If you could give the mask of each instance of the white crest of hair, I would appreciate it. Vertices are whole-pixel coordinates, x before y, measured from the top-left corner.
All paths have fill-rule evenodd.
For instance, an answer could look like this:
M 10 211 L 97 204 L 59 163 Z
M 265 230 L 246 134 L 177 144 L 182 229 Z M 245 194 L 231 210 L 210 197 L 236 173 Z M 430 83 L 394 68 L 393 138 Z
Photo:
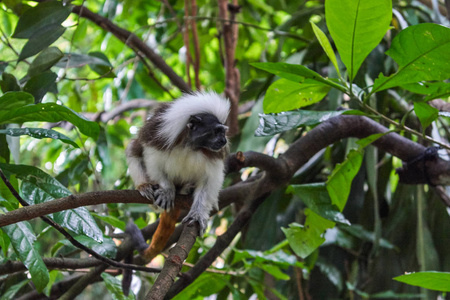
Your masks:
M 212 91 L 201 91 L 190 94 L 186 94 L 171 103 L 170 107 L 162 114 L 162 125 L 158 135 L 160 139 L 165 140 L 165 146 L 170 147 L 175 141 L 181 132 L 185 129 L 190 117 L 190 116 L 203 113 L 209 113 L 214 115 L 223 124 L 225 123 L 229 113 L 230 107 L 229 101 L 225 98 Z

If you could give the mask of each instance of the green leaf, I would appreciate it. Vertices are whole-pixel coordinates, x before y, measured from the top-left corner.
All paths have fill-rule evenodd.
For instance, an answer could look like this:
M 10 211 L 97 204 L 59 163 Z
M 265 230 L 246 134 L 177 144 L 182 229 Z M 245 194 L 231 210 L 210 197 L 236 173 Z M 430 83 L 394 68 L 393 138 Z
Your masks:
M 15 136 L 28 135 L 37 139 L 48 138 L 57 139 L 62 141 L 75 147 L 76 148 L 80 148 L 77 144 L 65 135 L 58 132 L 50 129 L 36 128 L 7 128 L 9 129 L 0 130 L 0 134 L 5 134 L 11 136 Z
M 334 222 L 349 225 L 351 224 L 338 209 L 333 203 L 332 205 L 325 183 L 312 183 L 314 184 L 293 185 L 289 186 L 287 190 L 288 193 L 293 193 L 303 201 L 309 209 L 310 209 L 315 213 L 326 219 Z
M 310 21 L 313 30 L 315 35 L 323 49 L 335 68 L 337 73 L 340 78 L 341 76 L 340 72 L 335 53 L 327 37 L 323 31 L 316 25 L 312 22 Z
M 280 280 L 290 280 L 290 276 L 282 272 L 278 266 L 266 264 L 258 264 L 257 267 L 272 275 L 275 279 Z
M 28 75 L 32 77 L 33 76 L 48 70 L 51 67 L 55 65 L 64 55 L 57 47 L 49 47 L 41 52 L 34 60 L 30 66 L 28 70 Z
M 30 282 L 30 280 L 23 280 L 18 283 L 13 285 L 6 290 L 2 296 L 1 294 L 0 300 L 6 300 L 15 299 L 15 296 L 20 289 L 24 286 Z
M 450 292 L 450 273 L 446 272 L 427 271 L 423 272 L 409 273 L 393 278 L 393 279 L 397 281 L 405 283 L 411 285 L 438 291 L 445 292 Z
M 65 28 L 60 25 L 51 25 L 35 35 L 32 36 L 27 42 L 22 49 L 19 55 L 19 62 L 38 53 L 52 44 L 65 32 Z
M 71 192 L 54 178 L 41 170 L 32 166 L 22 165 L 4 164 L 0 163 L 0 167 L 8 178 L 13 175 L 22 180 L 22 186 L 21 191 L 25 199 L 31 204 L 36 204 L 71 195 Z M 83 207 L 67 210 L 55 213 L 51 216 L 56 222 L 65 227 L 78 234 L 84 234 L 99 242 L 103 241 L 103 235 L 101 231 L 87 209 Z
M 382 74 L 375 80 L 372 93 L 387 89 L 396 86 L 423 81 L 445 80 L 450 78 L 450 29 L 440 25 L 424 23 L 408 27 L 402 31 L 393 39 L 391 47 L 386 53 L 398 64 L 399 68 L 396 73 L 388 77 L 386 77 Z
M 267 62 L 265 63 L 251 63 L 251 65 L 255 67 L 289 80 L 298 82 L 302 82 L 306 79 L 310 79 L 330 86 L 335 88 L 345 93 L 347 89 L 343 86 L 329 79 L 323 77 L 317 73 L 311 70 L 304 66 L 285 63 L 271 63 Z
M 64 275 L 60 272 L 62 271 L 55 270 L 51 270 L 49 273 L 50 277 L 49 282 L 45 289 L 44 290 L 44 294 L 48 297 L 50 298 L 52 288 L 54 283 L 63 279 L 64 279 Z
M 7 111 L 25 106 L 34 103 L 34 99 L 32 95 L 28 93 L 19 91 L 17 92 L 8 92 L 1 96 L 0 99 L 0 116 L 4 113 L 1 111 Z
M 127 299 L 131 300 L 135 299 L 135 297 L 133 293 L 129 293 L 128 297 L 123 294 L 120 280 L 104 272 L 101 275 L 109 292 L 111 293 L 112 299 L 117 300 L 123 300 Z
M 116 217 L 107 215 L 99 215 L 95 213 L 91 213 L 91 215 L 98 219 L 99 219 L 111 225 L 124 231 L 126 226 L 125 222 L 120 220 Z
M 8 255 L 9 247 L 11 243 L 9 238 L 7 234 L 2 231 L 0 227 L 0 246 L 2 250 L 4 257 L 7 257 Z M 0 209 L 0 215 L 5 212 L 4 210 Z M 4 201 L 3 199 L 2 201 Z
M 20 91 L 21 89 L 16 78 L 16 77 L 11 74 L 7 73 L 3 73 L 2 75 L 2 79 L 0 83 L 1 88 L 3 92 L 4 93 L 16 91 Z
M 100 243 L 86 236 L 75 236 L 74 238 L 79 242 L 85 246 L 91 249 L 101 255 L 107 257 L 112 258 L 116 255 L 117 251 L 116 245 L 112 239 L 108 237 L 104 237 L 102 242 Z M 66 246 L 72 246 L 71 242 L 66 239 L 65 239 L 58 242 L 59 243 Z
M 338 111 L 321 111 L 299 110 L 294 111 L 284 112 L 275 115 L 271 114 L 266 115 L 262 114 L 259 115 L 260 119 L 260 123 L 255 132 L 255 136 L 270 136 L 289 130 L 299 127 L 308 126 L 313 126 L 321 123 L 333 117 L 343 114 L 365 115 L 360 111 L 356 110 Z
M 302 263 L 298 261 L 294 255 L 290 255 L 281 250 L 271 253 L 253 250 L 245 249 L 247 250 L 240 250 L 236 249 L 233 258 L 232 265 L 245 259 L 246 260 L 253 259 L 255 263 L 265 264 L 269 263 L 271 264 L 275 264 L 281 267 L 288 268 L 286 267 L 292 266 L 303 267 Z
M 49 273 L 38 251 L 34 247 L 34 243 L 36 238 L 31 226 L 28 222 L 21 222 L 2 227 L 2 229 L 9 237 L 15 253 L 30 272 L 32 280 L 38 291 L 41 292 L 47 284 L 49 280 Z
M 325 240 L 323 236 L 326 230 L 335 226 L 335 223 L 325 219 L 316 214 L 309 209 L 305 209 L 306 220 L 304 225 L 294 223 L 290 224 L 290 228 L 282 228 L 282 229 L 288 240 L 291 247 L 296 254 L 302 258 L 306 258 L 308 256 L 318 248 Z
M 363 61 L 378 44 L 386 33 L 389 27 L 392 17 L 392 0 L 374 0 L 370 1 L 352 0 L 327 0 L 325 3 L 325 17 L 329 31 L 335 43 L 340 56 L 348 71 L 350 80 L 353 81 Z
M 282 78 L 274 82 L 268 89 L 264 99 L 263 108 L 265 113 L 277 113 L 300 108 L 319 102 L 327 95 L 331 87 L 310 79 L 307 79 L 300 83 L 285 79 Z
M 27 82 L 24 87 L 24 91 L 32 94 L 35 100 L 35 103 L 40 103 L 42 99 L 48 91 L 50 91 L 55 84 L 57 77 L 55 73 L 49 71 L 42 73 L 40 73 L 30 78 Z
M 366 241 L 373 243 L 375 243 L 377 238 L 374 232 L 369 231 L 365 229 L 365 228 L 358 224 L 355 224 L 351 226 L 343 226 L 339 227 L 339 230 L 341 230 L 361 240 Z M 384 248 L 393 250 L 397 248 L 393 244 L 392 243 L 385 239 L 381 238 L 378 242 L 380 246 Z
M 78 68 L 82 67 L 86 65 L 99 65 L 108 67 L 112 67 L 108 60 L 104 60 L 100 58 L 93 56 L 88 55 L 71 53 L 68 53 L 64 55 L 64 56 L 56 65 L 57 67 L 62 68 Z
M 39 103 L 39 104 L 16 107 L 6 110 L 0 110 L 0 124 L 9 123 L 21 123 L 33 121 L 54 122 L 67 121 L 78 127 L 82 133 L 95 139 L 97 139 L 99 132 L 99 127 L 97 123 L 86 119 L 85 117 L 64 106 L 52 103 Z
M 91 52 L 90 51 L 89 56 L 98 58 L 104 61 L 104 63 L 100 64 L 89 64 L 89 67 L 95 72 L 101 76 L 105 78 L 115 78 L 115 75 L 113 71 L 112 73 L 112 66 L 109 61 L 106 55 L 102 52 Z M 107 64 L 109 65 L 105 65 L 105 63 Z
M 417 116 L 418 117 L 424 131 L 433 121 L 434 121 L 438 118 L 439 114 L 439 110 L 433 107 L 426 103 L 422 102 L 415 102 L 414 105 L 414 111 Z
M 20 17 L 12 37 L 15 38 L 29 39 L 33 36 L 54 25 L 59 25 L 68 17 L 71 12 L 71 7 L 68 5 L 64 5 L 62 1 L 49 1 L 40 3 L 36 6 L 28 9 Z
M 182 293 L 179 294 L 173 298 L 174 300 L 195 299 L 195 295 L 202 299 L 207 296 L 217 293 L 221 290 L 226 286 L 230 279 L 230 275 L 223 275 L 207 273 L 202 273 L 194 282 L 184 289 Z
M 331 199 L 331 202 L 338 207 L 339 210 L 342 211 L 347 201 L 350 191 L 352 181 L 358 172 L 362 162 L 363 156 L 362 151 L 357 151 L 352 149 L 347 156 L 346 160 L 342 163 L 337 165 L 328 179 L 326 183 L 327 189 Z

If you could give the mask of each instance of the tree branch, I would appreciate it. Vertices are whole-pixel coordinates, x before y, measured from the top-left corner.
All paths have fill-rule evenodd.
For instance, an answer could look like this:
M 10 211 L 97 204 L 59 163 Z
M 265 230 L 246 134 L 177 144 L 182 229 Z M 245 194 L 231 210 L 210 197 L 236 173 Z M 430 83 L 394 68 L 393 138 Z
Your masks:
M 265 200 L 267 195 L 258 198 L 251 202 L 248 206 L 243 208 L 225 233 L 218 237 L 214 245 L 195 265 L 195 266 L 188 271 L 182 274 L 181 278 L 171 287 L 165 298 L 169 300 L 190 284 L 204 272 L 215 260 L 231 243 L 236 236 L 248 222 L 251 218 L 261 203 Z M 162 273 L 158 276 L 161 277 Z
M 111 33 L 127 45 L 137 53 L 141 52 L 163 73 L 168 77 L 171 82 L 183 92 L 191 92 L 191 89 L 182 78 L 177 75 L 170 66 L 168 66 L 162 57 L 157 54 L 133 33 L 117 26 L 108 19 L 101 16 L 91 11 L 87 8 L 83 6 L 78 6 L 74 5 L 72 11 L 82 17 L 90 20 L 105 30 Z
M 234 23 L 236 14 L 239 12 L 239 8 L 237 0 L 233 0 L 233 4 L 229 4 L 227 0 L 218 0 L 219 12 L 220 19 L 231 21 L 222 23 L 222 33 L 224 41 L 225 54 L 224 58 L 226 78 L 225 81 L 225 95 L 231 102 L 231 107 L 228 122 L 230 136 L 234 136 L 239 132 L 238 117 L 238 105 L 240 94 L 240 74 L 235 65 L 235 51 L 238 35 L 238 27 L 236 23 Z M 230 17 L 228 17 L 228 12 L 230 12 Z

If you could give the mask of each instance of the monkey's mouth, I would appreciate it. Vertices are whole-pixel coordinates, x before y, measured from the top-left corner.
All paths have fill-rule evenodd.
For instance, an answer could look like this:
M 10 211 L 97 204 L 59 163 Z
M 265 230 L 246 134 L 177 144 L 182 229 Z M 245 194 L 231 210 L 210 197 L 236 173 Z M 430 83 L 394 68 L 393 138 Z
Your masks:
M 219 142 L 212 144 L 209 148 L 208 146 L 209 150 L 216 152 L 219 152 L 226 144 L 226 142 Z

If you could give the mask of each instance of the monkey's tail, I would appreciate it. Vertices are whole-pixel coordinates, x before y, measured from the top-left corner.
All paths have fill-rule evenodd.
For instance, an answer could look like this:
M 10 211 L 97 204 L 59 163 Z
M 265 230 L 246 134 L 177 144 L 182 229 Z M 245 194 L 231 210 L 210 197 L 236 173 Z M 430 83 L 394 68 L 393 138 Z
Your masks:
M 160 221 L 151 241 L 150 246 L 144 250 L 139 253 L 143 256 L 146 261 L 150 261 L 162 252 L 168 241 L 175 229 L 176 224 L 180 214 L 180 209 L 174 208 L 169 211 L 170 212 L 165 211 L 160 214 Z

